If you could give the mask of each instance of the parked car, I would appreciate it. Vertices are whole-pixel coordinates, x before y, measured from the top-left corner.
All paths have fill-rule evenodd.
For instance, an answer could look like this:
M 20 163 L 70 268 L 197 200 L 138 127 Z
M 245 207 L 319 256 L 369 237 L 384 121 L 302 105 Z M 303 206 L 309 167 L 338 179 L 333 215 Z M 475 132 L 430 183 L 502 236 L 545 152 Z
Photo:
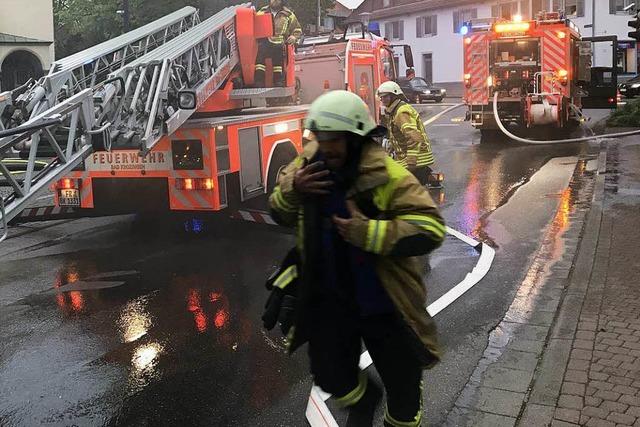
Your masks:
M 640 75 L 636 75 L 635 77 L 625 82 L 618 85 L 618 89 L 621 95 L 628 98 L 632 98 L 640 95 Z
M 446 89 L 433 86 L 424 79 L 419 77 L 415 77 L 410 80 L 406 79 L 399 79 L 398 84 L 407 98 L 414 103 L 420 103 L 426 101 L 430 101 L 441 102 L 446 96 Z

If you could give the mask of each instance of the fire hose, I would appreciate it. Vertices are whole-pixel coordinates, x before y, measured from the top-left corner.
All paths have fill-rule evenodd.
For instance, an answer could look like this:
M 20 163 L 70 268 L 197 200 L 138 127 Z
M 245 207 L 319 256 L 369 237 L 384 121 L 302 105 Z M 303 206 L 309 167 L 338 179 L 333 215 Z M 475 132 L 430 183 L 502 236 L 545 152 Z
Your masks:
M 533 140 L 519 137 L 508 131 L 502 123 L 498 113 L 498 93 L 496 92 L 493 98 L 493 112 L 496 123 L 501 131 L 510 138 L 516 141 L 528 144 L 549 144 L 570 143 L 616 137 L 623 137 L 633 135 L 640 134 L 640 129 L 638 130 L 624 132 L 605 134 L 576 138 L 553 140 Z

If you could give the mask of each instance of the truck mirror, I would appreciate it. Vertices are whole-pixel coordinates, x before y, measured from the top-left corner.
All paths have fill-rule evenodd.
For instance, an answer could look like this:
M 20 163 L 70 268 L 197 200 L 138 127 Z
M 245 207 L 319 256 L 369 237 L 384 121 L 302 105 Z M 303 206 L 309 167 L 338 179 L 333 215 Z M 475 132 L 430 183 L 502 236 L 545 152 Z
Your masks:
M 179 109 L 184 110 L 192 110 L 196 109 L 197 103 L 197 97 L 195 91 L 180 91 L 178 94 L 178 103 Z
M 412 68 L 414 67 L 414 63 L 413 59 L 411 46 L 407 45 L 404 45 L 404 54 L 406 66 L 408 68 Z

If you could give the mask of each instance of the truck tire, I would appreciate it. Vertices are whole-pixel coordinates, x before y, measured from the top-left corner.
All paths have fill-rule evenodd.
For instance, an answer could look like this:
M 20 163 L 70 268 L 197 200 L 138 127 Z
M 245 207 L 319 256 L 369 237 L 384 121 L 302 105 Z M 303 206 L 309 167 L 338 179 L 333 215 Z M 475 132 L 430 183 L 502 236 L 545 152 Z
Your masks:
M 443 99 L 441 96 L 440 98 L 436 98 L 435 101 L 436 103 L 440 103 L 444 100 Z
M 281 170 L 291 162 L 298 154 L 292 143 L 284 143 L 276 147 L 272 157 L 267 177 L 267 193 L 270 194 L 276 186 L 277 178 Z

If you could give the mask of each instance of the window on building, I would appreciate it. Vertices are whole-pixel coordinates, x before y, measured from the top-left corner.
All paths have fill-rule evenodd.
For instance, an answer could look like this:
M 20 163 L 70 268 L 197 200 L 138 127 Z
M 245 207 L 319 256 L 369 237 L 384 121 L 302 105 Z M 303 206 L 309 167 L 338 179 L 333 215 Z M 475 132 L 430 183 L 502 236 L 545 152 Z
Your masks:
M 404 40 L 404 21 L 394 21 L 385 23 L 385 37 L 390 40 Z
M 436 14 L 431 16 L 427 16 L 421 17 L 416 18 L 416 37 L 420 38 L 429 36 L 433 36 L 437 35 L 437 18 Z
M 519 14 L 518 6 L 518 2 L 512 2 L 504 3 L 493 5 L 491 9 L 492 13 L 492 17 L 505 19 L 510 20 L 514 17 L 512 16 Z
M 632 5 L 630 4 L 636 3 L 636 0 L 609 0 L 609 4 L 610 14 L 620 14 L 631 13 L 633 12 L 632 8 L 626 11 L 624 10 L 628 7 Z
M 453 12 L 453 29 L 455 33 L 459 33 L 461 28 L 464 23 L 473 19 L 477 18 L 477 9 L 466 9 Z
M 584 8 L 585 0 L 564 0 L 561 10 L 564 10 L 565 16 L 574 17 L 584 17 Z

